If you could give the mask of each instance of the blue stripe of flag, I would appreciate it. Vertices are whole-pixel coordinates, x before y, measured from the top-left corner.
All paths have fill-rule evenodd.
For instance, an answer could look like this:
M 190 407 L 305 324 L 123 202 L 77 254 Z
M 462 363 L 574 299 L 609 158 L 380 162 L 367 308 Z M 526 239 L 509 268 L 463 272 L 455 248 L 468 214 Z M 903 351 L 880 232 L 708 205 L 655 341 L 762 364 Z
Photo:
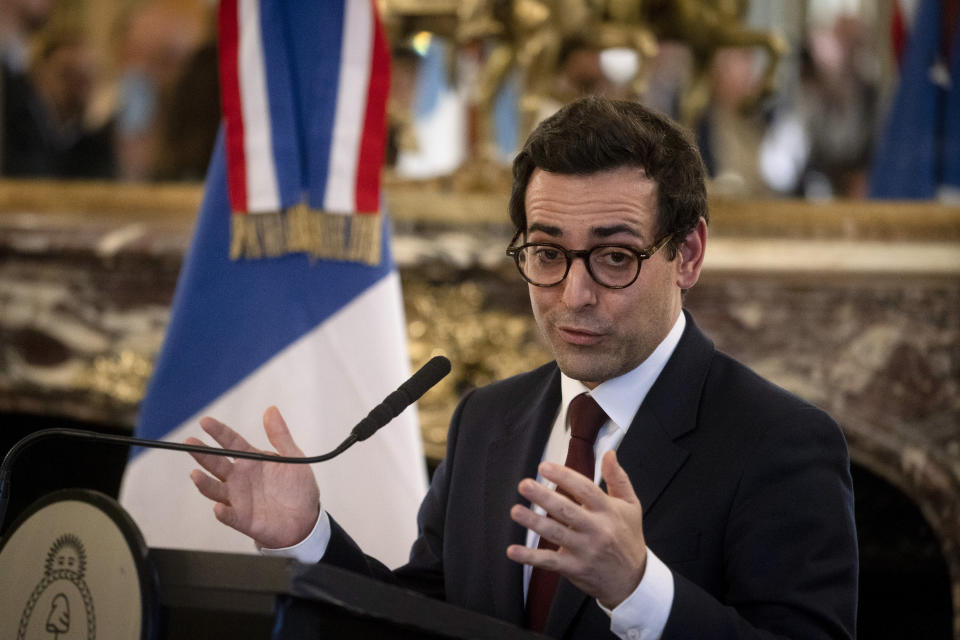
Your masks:
M 355 263 L 313 260 L 302 254 L 270 259 L 234 261 L 229 260 L 230 209 L 227 197 L 224 137 L 221 129 L 208 173 L 206 193 L 191 246 L 181 272 L 172 306 L 171 323 L 138 419 L 138 435 L 159 439 L 202 409 L 293 342 L 316 327 L 393 270 L 388 233 L 384 229 L 381 265 L 373 267 Z
M 291 37 L 285 32 L 287 20 L 286 12 L 288 3 L 277 0 L 260 0 L 260 21 L 272 141 L 280 203 L 280 208 L 285 209 L 301 202 L 302 194 L 301 139 L 297 134 L 298 116 L 291 83 L 292 67 L 289 63 L 295 53 L 288 50 Z
M 292 33 L 289 39 L 295 46 L 292 56 L 298 63 L 293 70 L 293 80 L 297 103 L 303 107 L 301 132 L 310 143 L 305 150 L 306 188 L 309 207 L 323 209 L 329 169 L 329 157 L 333 133 L 345 13 L 345 0 L 287 3 L 291 15 L 287 22 Z

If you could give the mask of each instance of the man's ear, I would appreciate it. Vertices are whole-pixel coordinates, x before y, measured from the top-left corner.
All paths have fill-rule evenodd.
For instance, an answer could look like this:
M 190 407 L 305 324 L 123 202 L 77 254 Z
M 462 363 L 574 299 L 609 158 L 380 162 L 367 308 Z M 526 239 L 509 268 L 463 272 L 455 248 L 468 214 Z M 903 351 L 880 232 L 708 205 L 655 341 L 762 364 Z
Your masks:
M 698 280 L 705 254 L 707 235 L 707 227 L 705 219 L 701 217 L 696 226 L 684 239 L 678 247 L 677 284 L 682 291 L 692 288 Z

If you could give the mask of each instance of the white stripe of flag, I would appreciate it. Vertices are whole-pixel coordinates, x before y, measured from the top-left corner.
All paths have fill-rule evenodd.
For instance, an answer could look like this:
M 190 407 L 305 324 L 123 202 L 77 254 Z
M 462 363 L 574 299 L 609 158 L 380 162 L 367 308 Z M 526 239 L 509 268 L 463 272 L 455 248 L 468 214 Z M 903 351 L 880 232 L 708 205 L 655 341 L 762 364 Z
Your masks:
M 330 153 L 329 169 L 324 200 L 324 209 L 329 212 L 348 214 L 356 211 L 356 181 L 357 167 L 367 103 L 373 38 L 373 14 L 370 0 L 349 0 L 345 4 L 344 27 L 341 50 L 338 91 Z
M 267 90 L 259 0 L 240 0 L 238 13 L 239 27 L 239 68 L 243 70 L 239 77 L 244 134 L 247 190 L 247 211 L 251 213 L 266 212 L 276 212 L 280 210 L 280 201 L 273 148 L 269 101 Z

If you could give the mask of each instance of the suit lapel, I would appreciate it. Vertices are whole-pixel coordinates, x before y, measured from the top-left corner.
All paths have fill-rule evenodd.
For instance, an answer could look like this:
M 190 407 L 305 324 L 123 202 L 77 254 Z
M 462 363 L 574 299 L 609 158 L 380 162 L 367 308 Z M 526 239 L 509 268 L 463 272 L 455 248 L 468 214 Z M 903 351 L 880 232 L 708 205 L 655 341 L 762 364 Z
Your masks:
M 712 343 L 696 326 L 688 313 L 684 333 L 669 361 L 641 405 L 617 451 L 618 461 L 630 477 L 646 517 L 655 505 L 658 498 L 689 456 L 689 452 L 674 441 L 695 428 L 701 391 L 714 350 Z M 589 598 L 566 579 L 561 579 L 548 618 L 545 633 L 555 637 L 562 637 L 582 607 L 587 604 Z
M 483 522 L 487 528 L 483 540 L 487 547 L 482 555 L 491 563 L 488 572 L 497 617 L 522 625 L 524 619 L 522 581 L 522 566 L 506 558 L 506 546 L 525 543 L 526 529 L 510 521 L 509 510 L 514 505 L 525 500 L 517 493 L 517 485 L 523 477 L 536 477 L 536 468 L 541 459 L 560 401 L 559 370 L 554 366 L 529 394 L 530 402 L 524 406 L 509 408 L 504 414 L 504 435 L 491 441 L 488 448 L 486 461 Z
M 644 400 L 618 450 L 618 459 L 631 478 L 645 515 L 653 509 L 659 497 L 689 455 L 686 449 L 677 444 L 676 440 L 695 429 L 702 390 L 714 351 L 713 345 L 694 324 L 692 317 L 687 314 L 687 324 L 683 335 L 670 359 Z

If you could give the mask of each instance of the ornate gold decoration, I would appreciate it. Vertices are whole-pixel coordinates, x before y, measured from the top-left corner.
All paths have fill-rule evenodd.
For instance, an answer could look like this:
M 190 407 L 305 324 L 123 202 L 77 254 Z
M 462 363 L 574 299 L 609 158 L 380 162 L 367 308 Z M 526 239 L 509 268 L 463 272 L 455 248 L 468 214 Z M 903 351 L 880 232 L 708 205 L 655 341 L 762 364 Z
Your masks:
M 380 6 L 392 45 L 399 46 L 419 29 L 430 28 L 462 49 L 483 41 L 493 46 L 482 60 L 475 88 L 475 148 L 470 165 L 462 174 L 461 186 L 481 188 L 496 155 L 492 121 L 494 100 L 510 74 L 518 70 L 523 76 L 523 92 L 520 103 L 522 136 L 527 134 L 546 113 L 578 96 L 558 93 L 554 80 L 559 73 L 563 45 L 574 40 L 594 49 L 626 48 L 637 52 L 639 67 L 630 84 L 630 93 L 637 98 L 645 93 L 649 61 L 659 53 L 659 40 L 678 40 L 690 48 L 693 67 L 691 81 L 680 101 L 680 120 L 691 127 L 706 108 L 709 97 L 709 71 L 715 54 L 722 47 L 755 47 L 767 52 L 767 62 L 756 101 L 772 92 L 777 64 L 788 47 L 779 34 L 748 28 L 744 22 L 747 0 L 466 0 L 459 2 L 432 1 L 420 6 L 407 0 L 381 0 Z M 399 117 L 402 122 L 410 122 L 409 117 Z
M 693 71 L 690 85 L 681 99 L 680 121 L 688 127 L 693 126 L 706 107 L 709 99 L 709 70 L 716 52 L 724 47 L 742 47 L 759 48 L 767 54 L 767 64 L 761 77 L 759 93 L 755 97 L 756 102 L 773 93 L 776 66 L 789 49 L 785 40 L 779 33 L 750 29 L 744 22 L 749 0 L 660 0 L 643 2 L 644 20 L 659 39 L 680 41 L 689 47 L 693 60 Z
M 450 358 L 453 364 L 452 372 L 418 402 L 424 446 L 428 457 L 437 460 L 444 457 L 450 411 L 461 395 L 472 388 L 528 370 L 549 360 L 550 356 L 539 340 L 530 312 L 521 314 L 496 308 L 495 303 L 476 283 L 468 282 L 452 285 L 435 286 L 425 280 L 404 280 L 409 350 L 414 367 L 420 366 L 434 355 L 441 353 Z
M 77 390 L 86 390 L 105 396 L 122 403 L 137 404 L 143 399 L 154 364 L 154 354 L 146 354 L 129 350 L 123 350 L 116 353 L 110 353 L 96 357 L 89 366 L 84 367 L 75 377 L 73 388 Z

